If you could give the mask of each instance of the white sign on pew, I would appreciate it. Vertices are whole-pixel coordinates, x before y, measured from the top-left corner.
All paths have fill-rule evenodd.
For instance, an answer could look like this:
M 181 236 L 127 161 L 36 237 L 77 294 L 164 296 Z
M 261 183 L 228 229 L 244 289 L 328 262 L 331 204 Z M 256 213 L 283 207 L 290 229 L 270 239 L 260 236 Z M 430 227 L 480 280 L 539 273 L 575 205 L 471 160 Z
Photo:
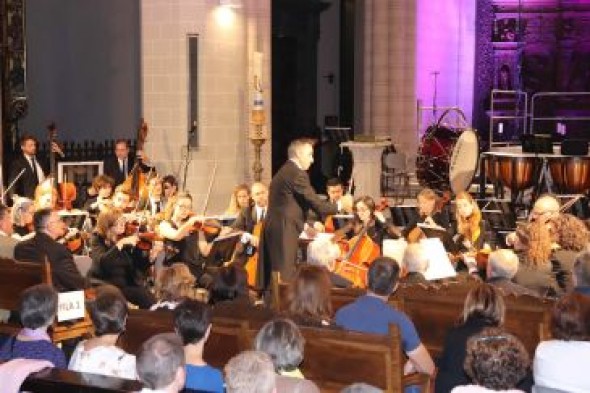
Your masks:
M 85 314 L 85 298 L 84 291 L 73 291 L 69 292 L 63 292 L 58 294 L 58 308 L 57 317 L 59 322 L 84 318 Z

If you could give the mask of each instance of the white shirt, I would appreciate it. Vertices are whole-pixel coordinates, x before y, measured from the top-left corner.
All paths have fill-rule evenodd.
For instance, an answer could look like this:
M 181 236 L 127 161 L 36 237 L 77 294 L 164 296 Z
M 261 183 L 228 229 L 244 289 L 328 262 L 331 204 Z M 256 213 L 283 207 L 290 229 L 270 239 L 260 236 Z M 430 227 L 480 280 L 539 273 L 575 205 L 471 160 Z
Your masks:
M 38 160 L 35 157 L 35 163 L 38 180 L 39 183 L 41 183 L 45 180 L 45 176 L 43 170 L 39 164 Z M 33 160 L 34 156 L 30 156 L 26 154 L 24 154 L 24 156 L 27 160 L 29 164 L 29 166 L 33 171 Z
M 124 173 L 126 176 L 127 174 L 127 170 L 129 169 L 125 166 L 129 165 L 127 164 L 127 160 L 126 158 L 124 159 L 118 159 L 119 163 L 119 167 L 122 173 Z
M 533 369 L 535 384 L 544 387 L 562 390 L 571 393 L 586 393 L 590 392 L 590 378 L 589 374 L 590 354 L 590 341 L 572 341 L 550 340 L 541 342 L 536 349 L 533 365 Z
M 256 212 L 256 222 L 260 222 L 262 218 L 263 212 L 265 216 L 266 214 L 266 207 L 263 207 L 255 206 Z
M 70 360 L 68 369 L 80 372 L 84 372 L 129 379 L 137 379 L 136 370 L 136 357 L 115 346 L 103 346 L 95 347 L 89 350 L 85 350 L 84 346 L 86 341 L 82 341 L 77 346 Z

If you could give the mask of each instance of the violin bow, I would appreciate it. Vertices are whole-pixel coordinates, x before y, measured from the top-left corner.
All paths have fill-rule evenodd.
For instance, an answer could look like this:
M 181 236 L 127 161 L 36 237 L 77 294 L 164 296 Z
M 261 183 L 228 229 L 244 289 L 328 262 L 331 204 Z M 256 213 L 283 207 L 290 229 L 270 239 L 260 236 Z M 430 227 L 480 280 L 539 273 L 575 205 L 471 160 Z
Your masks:
M 583 197 L 583 194 L 577 194 L 573 196 L 573 198 L 568 201 L 569 202 L 564 203 L 560 209 L 560 213 L 562 213 L 569 209 L 571 207 L 579 200 Z
M 218 164 L 217 160 L 215 162 L 212 174 L 210 180 L 207 193 L 206 196 L 202 212 L 202 216 L 205 216 L 207 210 L 210 197 L 215 178 L 218 165 Z

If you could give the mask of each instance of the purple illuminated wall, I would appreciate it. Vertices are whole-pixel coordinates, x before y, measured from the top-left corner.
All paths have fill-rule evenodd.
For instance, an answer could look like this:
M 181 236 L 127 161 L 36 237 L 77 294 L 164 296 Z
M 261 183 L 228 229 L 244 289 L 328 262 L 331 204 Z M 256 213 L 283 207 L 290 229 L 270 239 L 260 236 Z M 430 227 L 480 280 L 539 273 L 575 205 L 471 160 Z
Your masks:
M 416 62 L 417 66 L 416 87 L 417 98 L 422 101 L 422 106 L 431 106 L 433 102 L 434 86 L 433 72 L 438 71 L 437 106 L 459 106 L 467 116 L 469 123 L 472 117 L 475 50 L 475 34 L 476 0 L 418 0 L 417 25 L 417 43 Z M 428 122 L 430 120 L 427 116 L 424 120 Z

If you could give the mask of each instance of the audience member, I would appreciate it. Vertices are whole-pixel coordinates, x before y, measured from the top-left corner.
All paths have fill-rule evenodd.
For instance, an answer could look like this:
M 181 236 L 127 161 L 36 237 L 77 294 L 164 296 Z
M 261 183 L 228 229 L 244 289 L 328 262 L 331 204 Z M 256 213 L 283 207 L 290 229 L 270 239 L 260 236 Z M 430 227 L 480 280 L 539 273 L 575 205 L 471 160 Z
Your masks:
M 421 342 L 417 332 L 412 322 L 406 315 L 387 304 L 388 297 L 396 290 L 399 273 L 399 266 L 395 260 L 385 257 L 381 257 L 372 262 L 368 272 L 368 287 L 367 294 L 360 297 L 352 303 L 341 308 L 336 314 L 335 323 L 345 329 L 377 334 L 389 334 L 389 324 L 394 324 L 398 326 L 401 334 L 402 348 L 409 358 L 404 368 L 406 374 L 416 371 L 432 375 L 434 371 L 434 364 L 430 355 L 425 347 Z
M 95 337 L 79 342 L 70 360 L 69 369 L 75 371 L 92 373 L 129 379 L 136 379 L 136 361 L 135 356 L 129 354 L 116 346 L 120 334 L 124 331 L 128 313 L 127 304 L 125 298 L 119 294 L 108 291 L 100 294 L 90 306 L 90 314 L 95 330 Z
M 517 284 L 512 281 L 518 270 L 519 266 L 519 260 L 517 255 L 510 249 L 499 249 L 489 254 L 486 270 L 487 283 L 499 290 L 504 295 L 523 295 L 538 296 L 538 293 L 523 286 Z
M 247 273 L 243 267 L 238 264 L 231 264 L 231 265 L 219 268 L 214 277 L 212 286 L 210 289 L 210 303 L 213 307 L 213 316 L 244 318 L 252 320 L 266 321 L 274 316 L 273 311 L 262 305 L 256 305 L 249 295 L 249 291 L 247 285 Z
M 332 326 L 333 322 L 332 320 L 331 289 L 330 281 L 327 270 L 323 267 L 310 265 L 301 265 L 297 271 L 289 287 L 287 298 L 288 307 L 285 315 L 298 324 L 306 326 L 313 326 L 317 327 L 328 326 Z
M 590 359 L 590 298 L 574 292 L 563 297 L 555 304 L 551 319 L 551 331 L 553 339 L 541 342 L 536 349 L 534 360 L 534 374 L 535 384 L 544 387 L 558 389 L 574 393 L 590 392 L 590 379 L 588 375 L 588 359 Z
M 137 358 L 136 370 L 138 378 L 145 386 L 140 393 L 176 393 L 182 390 L 185 384 L 185 356 L 182 344 L 178 336 L 168 333 L 163 333 L 152 337 L 142 345 L 142 348 Z
M 88 286 L 87 282 L 78 270 L 74 262 L 72 253 L 68 250 L 66 246 L 56 241 L 66 233 L 66 226 L 57 213 L 49 209 L 42 209 L 34 213 L 33 223 L 36 233 L 34 237 L 18 244 L 15 248 L 15 257 L 17 260 L 41 263 L 48 259 L 51 267 L 52 281 L 55 288 L 58 292 L 63 292 L 83 289 Z
M 526 226 L 517 230 L 517 234 L 521 248 L 519 255 L 520 262 L 518 270 L 513 280 L 518 284 L 530 289 L 542 296 L 556 296 L 560 294 L 562 290 L 557 280 L 557 276 L 552 259 L 553 245 L 553 240 L 550 227 L 542 221 L 538 220 L 532 222 Z
M 18 241 L 12 237 L 13 231 L 13 223 L 12 216 L 8 207 L 0 203 L 0 258 L 8 258 L 10 259 L 14 258 L 14 249 Z
M 33 216 L 35 211 L 34 202 L 30 198 L 19 197 L 14 202 L 11 213 L 13 224 L 13 232 L 12 237 L 19 241 L 27 240 L 31 238 L 35 235 L 33 225 Z
M 400 283 L 411 284 L 427 284 L 428 282 L 424 275 L 429 267 L 429 258 L 422 246 L 418 243 L 410 243 L 407 247 L 404 253 L 402 264 L 402 268 L 407 273 L 404 277 L 400 279 Z
M 157 279 L 155 288 L 156 292 L 157 303 L 152 306 L 150 310 L 157 310 L 162 309 L 173 310 L 183 299 L 192 299 L 196 298 L 196 293 L 195 286 L 196 280 L 185 263 L 174 263 L 170 266 L 162 269 Z
M 447 393 L 457 386 L 468 384 L 470 380 L 463 370 L 463 365 L 465 358 L 467 341 L 472 335 L 480 333 L 484 328 L 501 326 L 504 320 L 505 306 L 503 299 L 499 291 L 489 284 L 482 284 L 470 290 L 465 300 L 463 312 L 460 325 L 451 329 L 447 333 L 442 354 L 437 364 L 438 368 L 435 386 L 437 393 Z
M 590 234 L 584 222 L 575 216 L 563 213 L 553 220 L 552 225 L 554 240 L 560 247 L 553 251 L 554 270 L 557 270 L 557 280 L 568 293 L 573 289 L 573 283 L 572 270 L 577 256 L 588 245 L 590 238 Z
M 450 392 L 457 393 L 501 392 L 512 393 L 520 393 L 524 391 L 515 389 L 516 385 L 525 377 L 530 364 L 529 355 L 521 342 L 514 336 L 498 328 L 486 328 L 480 333 L 471 337 L 467 342 L 466 355 L 464 366 L 465 370 L 475 384 L 456 387 Z
M 227 363 L 225 367 L 226 393 L 272 393 L 276 392 L 276 379 L 273 364 L 271 358 L 265 353 L 257 351 L 246 351 L 234 357 Z
M 8 360 L 21 358 L 50 361 L 55 367 L 64 369 L 68 366 L 63 352 L 53 344 L 47 332 L 48 327 L 52 325 L 57 312 L 58 294 L 52 287 L 46 284 L 39 284 L 26 289 L 21 295 L 19 310 L 23 329 L 16 335 L 5 341 L 0 350 L 0 360 Z
M 305 379 L 298 367 L 304 359 L 304 349 L 305 341 L 299 329 L 295 323 L 288 319 L 276 319 L 265 324 L 258 333 L 255 339 L 254 345 L 254 349 L 268 354 L 272 359 L 276 373 L 278 374 L 276 379 L 277 393 L 319 393 L 319 390 L 313 382 Z
M 341 390 L 340 393 L 383 393 L 383 390 L 380 389 L 370 385 L 363 383 L 356 383 L 354 384 L 349 386 Z
M 187 299 L 178 305 L 174 311 L 174 323 L 176 332 L 180 337 L 184 346 L 184 350 L 186 362 L 186 377 L 185 388 L 190 389 L 215 393 L 224 393 L 223 375 L 220 371 L 208 365 L 203 358 L 203 354 L 204 346 L 209 336 L 211 329 L 211 311 L 207 305 L 198 301 Z
M 578 255 L 574 264 L 573 272 L 573 276 L 574 292 L 580 293 L 587 296 L 590 296 L 590 249 L 588 249 Z
M 341 250 L 338 244 L 329 239 L 321 238 L 317 238 L 310 242 L 307 247 L 307 261 L 310 265 L 321 266 L 328 270 L 331 283 L 333 287 L 347 288 L 351 287 L 354 283 L 335 272 L 336 266 L 336 261 L 341 255 Z

